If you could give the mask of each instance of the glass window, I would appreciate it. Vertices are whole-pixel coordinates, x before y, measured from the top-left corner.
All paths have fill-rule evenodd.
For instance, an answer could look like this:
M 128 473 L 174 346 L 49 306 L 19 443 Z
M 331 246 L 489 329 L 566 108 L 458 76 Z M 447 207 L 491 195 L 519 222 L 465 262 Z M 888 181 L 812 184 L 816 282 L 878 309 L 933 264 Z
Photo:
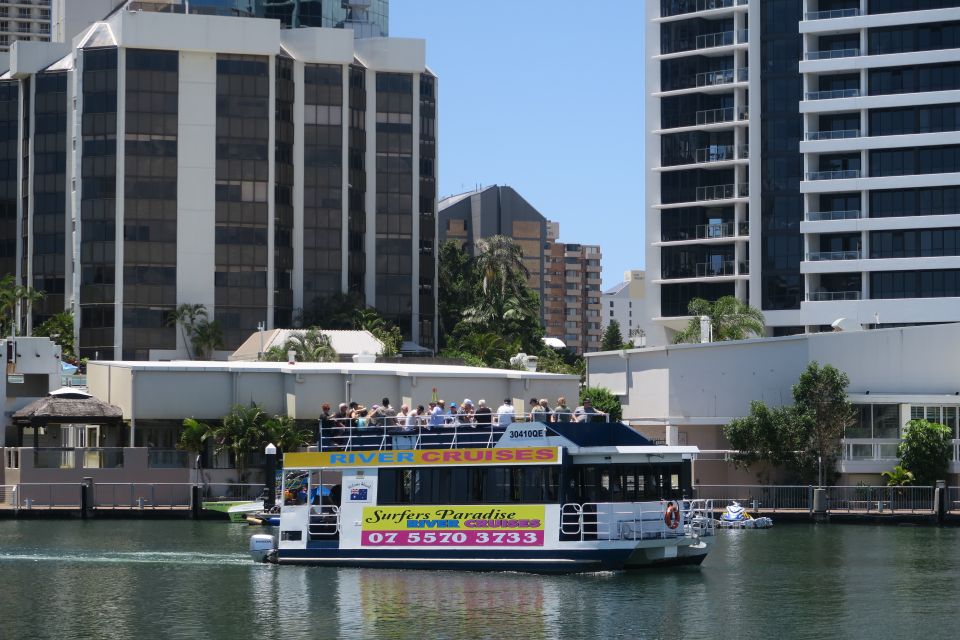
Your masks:
M 900 429 L 900 409 L 899 405 L 893 404 L 888 405 L 873 405 L 873 438 L 898 438 Z

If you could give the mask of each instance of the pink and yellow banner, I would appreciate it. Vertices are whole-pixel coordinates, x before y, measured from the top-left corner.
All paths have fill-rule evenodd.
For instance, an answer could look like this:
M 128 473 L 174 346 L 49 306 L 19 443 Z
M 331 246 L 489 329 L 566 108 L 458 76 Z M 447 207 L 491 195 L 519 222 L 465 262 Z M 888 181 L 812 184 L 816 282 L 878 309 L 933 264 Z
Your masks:
M 482 506 L 393 507 L 364 507 L 360 544 L 368 546 L 542 546 L 544 542 L 544 505 Z
M 284 455 L 284 467 L 288 469 L 302 468 L 373 467 L 408 466 L 451 466 L 560 464 L 560 447 L 519 447 L 517 448 L 397 450 L 338 452 L 306 452 L 288 453 Z

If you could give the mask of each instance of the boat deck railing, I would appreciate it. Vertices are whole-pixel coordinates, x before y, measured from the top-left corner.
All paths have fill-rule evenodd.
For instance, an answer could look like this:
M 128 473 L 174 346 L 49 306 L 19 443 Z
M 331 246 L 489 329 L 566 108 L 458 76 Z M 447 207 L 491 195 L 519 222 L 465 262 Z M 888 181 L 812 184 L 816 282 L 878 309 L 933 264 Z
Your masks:
M 462 422 L 451 416 L 446 416 L 443 424 L 433 426 L 420 424 L 410 427 L 376 424 L 365 424 L 355 419 L 330 419 L 328 425 L 320 428 L 318 451 L 390 450 L 480 448 L 493 448 L 509 426 L 529 425 L 531 429 L 549 427 L 549 423 L 538 420 L 536 415 L 518 413 L 510 423 L 500 424 L 497 414 L 493 414 L 491 423 L 478 424 L 473 422 Z M 605 421 L 605 415 L 597 413 L 597 418 Z
M 665 520 L 666 511 L 671 502 L 652 503 L 648 502 L 634 503 L 568 503 L 561 506 L 560 527 L 561 538 L 569 540 L 661 540 L 714 535 L 713 503 L 709 500 L 684 500 L 676 502 L 680 510 L 680 521 L 676 528 L 669 527 Z

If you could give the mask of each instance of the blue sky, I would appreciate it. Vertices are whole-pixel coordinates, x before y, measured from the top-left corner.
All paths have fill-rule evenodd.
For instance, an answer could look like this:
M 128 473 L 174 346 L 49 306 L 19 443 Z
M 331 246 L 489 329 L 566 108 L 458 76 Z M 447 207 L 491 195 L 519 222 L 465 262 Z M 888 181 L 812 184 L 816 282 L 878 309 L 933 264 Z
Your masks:
M 643 2 L 603 3 L 592 0 L 392 0 L 390 8 L 390 36 L 425 38 L 428 64 L 439 77 L 440 196 L 459 193 L 481 185 L 503 184 L 512 186 L 546 217 L 560 222 L 561 241 L 602 245 L 603 281 L 605 288 L 621 281 L 623 271 L 644 266 L 643 183 L 644 80 L 643 75 Z

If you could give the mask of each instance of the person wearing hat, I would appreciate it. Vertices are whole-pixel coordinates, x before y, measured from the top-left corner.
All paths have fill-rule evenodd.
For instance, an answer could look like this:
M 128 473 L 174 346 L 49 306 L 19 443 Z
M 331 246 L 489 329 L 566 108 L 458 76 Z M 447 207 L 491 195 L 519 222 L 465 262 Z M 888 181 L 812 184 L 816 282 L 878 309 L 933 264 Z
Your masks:
M 513 423 L 515 415 L 515 410 L 512 404 L 511 398 L 507 397 L 497 411 L 498 421 L 498 425 L 507 427 Z
M 574 411 L 574 422 L 592 422 L 596 421 L 600 418 L 601 414 L 597 409 L 593 407 L 592 403 L 590 398 L 584 398 L 582 405 L 577 407 Z

